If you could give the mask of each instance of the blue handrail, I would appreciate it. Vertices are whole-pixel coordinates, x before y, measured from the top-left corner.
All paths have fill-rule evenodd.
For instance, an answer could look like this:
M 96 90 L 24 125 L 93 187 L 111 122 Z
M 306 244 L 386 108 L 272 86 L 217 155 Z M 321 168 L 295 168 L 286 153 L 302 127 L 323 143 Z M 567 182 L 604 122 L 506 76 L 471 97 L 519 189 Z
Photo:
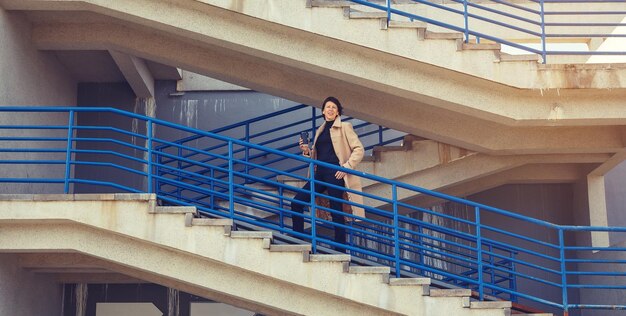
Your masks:
M 351 2 L 386 12 L 388 17 L 387 21 L 396 18 L 405 18 L 411 21 L 417 20 L 464 34 L 465 43 L 470 42 L 470 36 L 474 36 L 477 43 L 481 39 L 485 39 L 519 49 L 542 56 L 543 63 L 547 63 L 547 55 L 626 55 L 626 50 L 610 51 L 584 51 L 547 49 L 547 39 L 582 38 L 626 38 L 626 34 L 610 34 L 600 28 L 607 27 L 625 27 L 626 23 L 618 22 L 553 22 L 545 20 L 551 16 L 574 16 L 571 21 L 581 21 L 582 17 L 611 15 L 620 16 L 625 15 L 626 11 L 605 11 L 584 9 L 579 11 L 570 11 L 546 10 L 545 4 L 582 3 L 624 3 L 620 0 L 588 0 L 572 1 L 550 0 L 530 0 L 538 5 L 534 9 L 500 0 L 489 0 L 493 3 L 511 8 L 512 12 L 509 12 L 482 4 L 473 3 L 466 0 L 451 0 L 462 5 L 462 9 L 457 9 L 444 4 L 423 0 L 410 0 L 417 3 L 445 12 L 451 13 L 462 18 L 463 23 L 453 24 L 448 20 L 443 21 L 412 13 L 392 7 L 391 1 L 381 4 L 367 0 L 350 0 Z M 506 38 L 500 34 L 498 30 L 513 30 L 530 36 L 526 41 L 534 39 L 541 46 L 539 50 Z M 550 27 L 564 27 L 576 28 L 584 27 L 585 33 L 573 31 L 572 33 L 552 32 Z M 477 25 L 486 24 L 490 27 L 483 27 L 486 31 L 481 32 L 476 30 Z M 480 14 L 484 12 L 497 16 L 492 19 Z M 513 19 L 519 23 L 515 25 L 508 22 Z M 475 13 L 469 12 L 469 8 L 475 9 Z M 521 14 L 516 14 L 514 10 L 521 11 Z
M 310 135 L 314 135 L 316 124 L 321 123 L 322 115 L 316 113 L 315 107 L 302 104 L 291 107 L 209 131 L 216 134 L 235 134 L 239 136 L 231 136 L 247 142 L 252 142 L 263 146 L 294 153 L 298 151 L 297 147 L 293 146 L 301 131 L 308 130 Z M 354 124 L 355 131 L 363 142 L 365 151 L 369 153 L 375 146 L 382 146 L 399 142 L 403 139 L 405 133 L 400 133 L 401 136 L 390 135 L 391 132 L 397 132 L 385 127 L 366 122 Z M 249 148 L 241 148 L 232 153 L 236 156 L 243 154 L 246 161 L 252 161 L 264 166 L 272 165 L 276 168 L 281 168 L 285 171 L 293 172 L 306 169 L 307 163 L 291 165 L 282 164 L 287 158 L 281 156 L 268 160 L 266 152 L 252 154 Z M 184 144 L 207 139 L 200 135 L 195 135 L 176 140 L 175 144 Z M 226 144 L 216 144 L 208 147 L 204 147 L 202 151 L 226 150 L 222 152 L 227 153 Z M 191 158 L 198 156 L 199 152 L 183 153 L 178 149 L 178 157 Z M 157 150 L 164 152 L 172 148 L 174 144 L 168 143 L 156 147 Z M 204 163 L 209 163 L 219 158 L 213 156 L 198 160 Z M 171 157 L 168 154 L 168 158 L 158 162 L 165 164 L 177 160 L 177 157 Z M 255 167 L 246 165 L 244 169 L 247 174 L 260 169 Z M 178 167 L 182 169 L 193 167 L 194 163 L 184 162 Z M 160 170 L 160 175 L 173 174 L 168 170 Z M 210 172 L 210 168 L 196 171 L 201 174 Z M 356 121 L 351 117 L 345 117 L 342 121 Z M 157 183 L 157 190 L 162 190 L 161 183 Z M 268 179 L 274 176 L 270 174 L 263 177 Z M 292 123 L 281 124 L 288 119 Z M 374 140 L 367 136 L 379 136 Z M 277 128 L 275 122 L 281 122 Z M 221 166 L 226 166 L 227 162 L 223 162 Z M 255 133 L 250 132 L 257 129 Z
M 397 277 L 421 274 L 452 285 L 461 285 L 477 290 L 479 298 L 486 299 L 491 295 L 525 303 L 532 302 L 561 309 L 626 309 L 623 301 L 614 302 L 574 295 L 572 291 L 626 291 L 626 282 L 614 281 L 626 276 L 616 271 L 610 264 L 623 264 L 626 260 L 612 258 L 613 254 L 626 254 L 626 247 L 599 247 L 573 242 L 580 233 L 586 236 L 591 232 L 626 232 L 626 227 L 596 227 L 559 225 L 372 175 L 331 165 L 304 157 L 149 117 L 109 108 L 31 107 L 0 107 L 1 114 L 21 116 L 28 123 L 30 113 L 64 112 L 69 116 L 65 130 L 57 126 L 21 124 L 19 119 L 11 126 L 0 126 L 0 144 L 3 149 L 0 164 L 26 165 L 39 164 L 58 176 L 38 176 L 33 167 L 22 175 L 0 176 L 0 183 L 39 183 L 69 194 L 80 185 L 96 186 L 104 191 L 153 192 L 156 188 L 150 184 L 160 182 L 178 191 L 157 193 L 158 199 L 172 204 L 195 206 L 203 216 L 231 218 L 237 222 L 289 234 L 310 241 L 314 252 L 324 251 L 324 247 L 333 246 L 349 251 L 354 256 L 390 266 Z M 277 174 L 290 173 L 235 157 L 234 152 L 242 148 L 272 154 L 313 167 L 317 165 L 339 170 L 389 186 L 391 195 L 381 196 L 365 192 L 359 193 L 366 198 L 384 201 L 391 206 L 391 211 L 347 201 L 342 202 L 366 209 L 366 217 L 344 214 L 350 220 L 344 226 L 352 241 L 342 246 L 323 234 L 324 230 L 339 225 L 316 217 L 316 209 L 337 212 L 314 203 L 316 197 L 335 198 L 311 191 L 310 214 L 293 213 L 289 209 L 292 198 L 284 192 L 301 192 L 301 188 L 246 173 L 242 167 L 249 166 Z M 396 193 L 399 189 L 432 196 L 465 206 L 467 211 L 461 215 L 442 214 L 399 201 Z M 76 118 L 102 112 L 146 123 L 145 137 L 128 137 L 130 132 L 118 126 L 84 126 Z M 165 128 L 189 135 L 205 137 L 227 145 L 228 153 L 211 152 L 178 143 L 157 134 Z M 221 162 L 209 163 L 162 152 L 156 147 L 166 144 L 181 150 L 219 158 Z M 288 219 L 301 216 L 311 226 L 309 231 L 301 233 L 292 230 Z M 237 209 L 238 204 L 267 212 L 268 216 L 260 216 Z M 277 193 L 245 185 L 249 179 L 276 189 Z M 421 214 L 448 219 L 438 223 L 412 218 Z M 494 216 L 506 218 L 507 224 L 487 223 L 483 219 Z M 538 239 L 533 232 L 544 230 L 559 238 Z M 529 231 L 524 234 L 512 232 L 510 226 L 526 225 Z M 319 182 L 311 175 L 307 177 L 294 174 L 295 178 L 312 181 L 312 188 Z M 529 291 L 528 286 L 541 284 L 546 291 Z M 78 172 L 83 167 L 99 168 L 102 172 Z M 194 164 L 193 168 L 179 169 L 178 161 Z M 161 168 L 173 169 L 174 175 L 158 173 Z M 108 132 L 97 135 L 88 134 L 102 127 Z M 195 169 L 210 169 L 209 174 L 198 174 Z M 163 164 L 158 158 L 177 159 Z M 115 175 L 107 176 L 107 169 L 118 171 Z M 462 223 L 465 228 L 455 227 L 453 223 Z M 16 193 L 25 193 L 15 186 Z M 360 192 L 347 189 L 352 195 Z M 29 129 L 29 133 L 23 133 L 21 128 Z

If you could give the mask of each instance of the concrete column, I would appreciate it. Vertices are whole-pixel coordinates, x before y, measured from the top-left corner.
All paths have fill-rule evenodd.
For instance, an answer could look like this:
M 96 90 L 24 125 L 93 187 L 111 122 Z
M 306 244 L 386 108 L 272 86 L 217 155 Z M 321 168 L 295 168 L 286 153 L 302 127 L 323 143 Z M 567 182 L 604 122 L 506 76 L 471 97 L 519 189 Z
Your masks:
M 606 200 L 604 175 L 600 176 L 591 174 L 587 176 L 587 187 L 589 207 L 590 226 L 608 226 Z M 608 247 L 610 244 L 608 232 L 591 232 L 591 238 L 592 246 L 597 247 Z
M 76 284 L 75 290 L 76 300 L 76 316 L 84 316 L 86 315 L 87 305 L 88 289 L 88 285 L 84 283 L 78 283 L 80 284 Z
M 605 180 L 605 174 L 626 159 L 626 148 L 614 155 L 604 163 L 589 173 L 587 177 L 587 187 L 589 203 L 589 210 L 590 226 L 608 226 L 608 216 L 606 199 Z M 592 245 L 596 247 L 606 247 L 610 245 L 609 234 L 608 232 L 592 232 Z
M 168 312 L 167 316 L 179 316 L 179 298 L 180 298 L 178 290 L 173 288 L 168 288 Z

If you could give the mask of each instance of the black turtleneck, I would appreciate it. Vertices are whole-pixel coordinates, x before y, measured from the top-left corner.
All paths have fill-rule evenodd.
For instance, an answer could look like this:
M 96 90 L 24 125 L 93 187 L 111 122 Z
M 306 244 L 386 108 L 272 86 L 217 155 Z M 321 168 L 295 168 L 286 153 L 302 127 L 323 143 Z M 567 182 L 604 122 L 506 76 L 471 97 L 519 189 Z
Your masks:
M 330 135 L 330 131 L 335 121 L 326 121 L 324 128 L 318 137 L 315 143 L 315 147 L 317 152 L 317 159 L 324 162 L 335 165 L 339 165 L 339 160 L 334 150 Z M 333 173 L 337 170 L 330 170 L 318 167 L 318 172 L 326 172 Z

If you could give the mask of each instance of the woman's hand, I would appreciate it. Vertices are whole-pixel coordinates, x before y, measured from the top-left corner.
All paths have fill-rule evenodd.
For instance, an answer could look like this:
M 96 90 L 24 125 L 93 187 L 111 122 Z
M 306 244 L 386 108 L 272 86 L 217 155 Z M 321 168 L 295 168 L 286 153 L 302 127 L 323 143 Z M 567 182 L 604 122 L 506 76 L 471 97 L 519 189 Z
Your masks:
M 336 179 L 343 179 L 347 174 L 345 172 L 341 171 L 337 171 L 335 175 Z
M 303 139 L 301 137 L 299 140 L 299 146 L 302 151 L 302 155 L 306 156 L 310 156 L 310 149 L 308 145 L 303 143 Z

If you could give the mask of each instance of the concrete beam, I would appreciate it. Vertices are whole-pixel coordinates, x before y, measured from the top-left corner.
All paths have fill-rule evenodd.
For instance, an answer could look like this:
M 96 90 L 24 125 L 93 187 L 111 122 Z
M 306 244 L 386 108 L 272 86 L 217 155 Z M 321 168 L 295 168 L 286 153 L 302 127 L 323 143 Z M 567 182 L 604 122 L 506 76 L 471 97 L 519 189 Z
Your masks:
M 588 169 L 588 165 L 573 164 L 529 164 L 510 169 L 505 171 L 480 178 L 473 181 L 451 186 L 437 191 L 454 196 L 466 197 L 470 195 L 488 190 L 502 185 L 511 184 L 553 183 L 573 183 L 585 177 Z M 420 195 L 407 201 L 412 204 L 427 207 L 440 203 L 443 200 L 424 195 Z
M 48 275 L 60 283 L 145 283 L 147 281 L 114 272 L 106 268 L 107 264 L 103 260 L 88 256 L 84 254 L 70 252 L 68 253 L 26 253 L 18 254 L 18 260 L 20 267 L 27 269 L 35 273 Z M 93 269 L 96 273 L 88 271 Z
M 109 50 L 109 52 L 127 81 L 134 91 L 136 96 L 140 98 L 147 98 L 154 97 L 154 79 L 144 60 L 138 58 L 115 50 Z
M 182 80 L 178 83 L 177 88 L 178 91 L 245 91 L 249 91 L 250 89 L 225 82 L 212 78 L 198 74 L 193 73 L 188 71 L 182 71 Z
M 481 188 L 475 182 L 489 176 L 502 178 L 502 181 L 510 181 L 503 172 L 526 165 L 540 165 L 556 167 L 560 164 L 600 164 L 607 160 L 610 156 L 606 154 L 566 155 L 522 155 L 492 156 L 481 154 L 474 154 L 449 163 L 440 165 L 396 178 L 395 180 L 401 182 L 430 190 L 445 191 L 449 188 L 465 184 L 470 187 Z M 391 188 L 388 184 L 379 183 L 363 188 L 368 193 L 384 197 L 391 198 Z M 408 199 L 419 194 L 415 191 L 405 190 L 398 190 L 398 199 Z M 374 207 L 383 206 L 384 202 L 371 201 L 370 206 Z M 533 173 L 529 172 L 521 176 L 529 177 Z M 460 191 L 453 194 L 458 196 Z M 542 177 L 541 172 L 538 176 Z
M 131 284 L 148 283 L 150 282 L 118 273 L 100 273 L 96 274 L 80 273 L 56 273 L 52 274 L 46 274 L 59 283 L 68 284 L 77 284 L 81 283 L 88 284 Z

